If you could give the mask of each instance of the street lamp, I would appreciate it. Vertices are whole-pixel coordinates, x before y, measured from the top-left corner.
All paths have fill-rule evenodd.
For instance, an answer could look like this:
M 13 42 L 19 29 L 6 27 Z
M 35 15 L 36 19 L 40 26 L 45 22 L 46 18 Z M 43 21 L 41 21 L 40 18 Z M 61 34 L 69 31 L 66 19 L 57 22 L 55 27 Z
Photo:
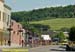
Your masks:
M 29 38 L 30 32 L 28 31 L 26 31 L 26 37 L 25 35 L 26 40 L 26 44 L 30 43 L 29 42 Z
M 8 44 L 10 47 L 11 43 L 11 31 L 14 29 L 11 28 L 11 24 L 10 26 L 7 30 L 9 31 L 9 37 Z
M 27 23 L 26 35 L 26 45 L 28 45 L 29 41 L 28 37 L 29 39 L 29 18 L 28 18 L 26 23 Z

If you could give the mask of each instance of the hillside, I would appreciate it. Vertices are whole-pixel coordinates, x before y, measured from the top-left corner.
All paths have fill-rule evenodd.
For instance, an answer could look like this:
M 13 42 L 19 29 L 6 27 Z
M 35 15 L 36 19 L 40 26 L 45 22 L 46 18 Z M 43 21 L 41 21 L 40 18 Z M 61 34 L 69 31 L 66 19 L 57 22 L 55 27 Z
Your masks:
M 24 11 L 12 12 L 12 17 L 11 15 L 12 19 L 13 19 L 17 21 L 17 22 L 28 21 L 37 21 L 50 19 L 55 18 L 75 18 L 75 5 L 70 5 L 66 6 L 62 7 L 64 6 L 52 7 L 51 7 L 39 9 L 34 9 L 30 11 Z
M 48 25 L 52 28 L 50 29 L 57 30 L 58 30 L 65 27 L 68 28 L 73 27 L 71 26 L 75 26 L 75 18 L 58 18 L 54 19 L 50 19 L 48 20 L 36 21 L 30 22 L 30 24 L 39 24 Z

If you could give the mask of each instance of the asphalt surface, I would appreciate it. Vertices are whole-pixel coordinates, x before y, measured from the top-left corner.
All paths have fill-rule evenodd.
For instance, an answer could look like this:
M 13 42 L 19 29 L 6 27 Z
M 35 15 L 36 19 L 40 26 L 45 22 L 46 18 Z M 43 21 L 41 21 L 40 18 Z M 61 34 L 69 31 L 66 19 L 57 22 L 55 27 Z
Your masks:
M 29 52 L 65 52 L 65 50 L 66 46 L 58 45 L 50 45 L 46 46 L 40 46 L 35 48 L 31 48 L 30 47 Z

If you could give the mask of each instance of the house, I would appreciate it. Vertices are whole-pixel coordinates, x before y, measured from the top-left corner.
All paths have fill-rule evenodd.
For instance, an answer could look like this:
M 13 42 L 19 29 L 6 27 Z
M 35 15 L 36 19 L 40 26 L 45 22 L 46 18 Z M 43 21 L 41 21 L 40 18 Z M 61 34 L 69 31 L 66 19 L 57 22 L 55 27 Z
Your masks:
M 11 35 L 11 46 L 18 46 L 16 47 L 20 46 L 23 46 L 25 41 L 25 30 L 23 29 L 21 24 L 16 22 L 15 20 L 11 20 L 11 30 L 12 28 Z
M 63 32 L 65 36 L 65 37 L 69 37 L 69 32 Z
M 5 45 L 5 42 L 8 40 L 5 40 L 9 37 L 6 35 L 10 33 L 7 31 L 7 27 L 8 28 L 10 24 L 11 14 L 11 8 L 5 4 L 4 0 L 0 0 L 0 46 Z
M 49 34 L 42 34 L 41 36 L 42 40 L 41 44 L 43 45 L 47 45 L 51 44 L 51 38 Z
M 26 45 L 30 45 L 31 47 L 38 46 L 39 42 L 39 38 L 40 39 L 38 35 L 37 34 L 37 33 L 30 31 L 32 30 L 26 29 L 25 28 L 26 32 L 25 34 L 27 35 L 25 36 L 26 38 L 25 37 Z
M 51 44 L 52 38 L 53 35 L 54 37 L 55 32 L 51 31 L 53 30 L 49 30 L 47 31 L 43 31 L 41 34 L 41 44 L 43 45 L 47 45 Z

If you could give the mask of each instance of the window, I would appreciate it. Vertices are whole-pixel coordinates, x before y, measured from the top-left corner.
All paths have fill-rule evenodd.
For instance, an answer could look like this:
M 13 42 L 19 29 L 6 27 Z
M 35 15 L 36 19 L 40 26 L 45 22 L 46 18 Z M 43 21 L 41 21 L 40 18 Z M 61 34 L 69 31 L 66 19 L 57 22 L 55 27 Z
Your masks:
M 1 10 L 0 12 L 0 22 L 1 20 Z
M 9 24 L 9 22 L 7 22 L 7 27 Z
M 27 38 L 30 39 L 32 39 L 32 37 Z
M 18 27 L 19 29 L 19 24 Z
M 10 24 L 10 15 L 8 15 L 8 21 Z
M 10 25 L 10 22 L 12 27 L 12 23 L 11 23 L 9 18 L 11 17 L 8 15 L 6 16 L 9 16 L 5 19 L 7 19 L 7 26 Z
M 13 34 L 15 34 L 15 31 L 13 31 Z
M 3 11 L 3 21 L 4 23 L 6 19 L 4 18 L 6 18 L 5 15 L 6 15 Z
M 17 32 L 17 35 L 19 35 L 19 32 Z
M 24 36 L 24 33 L 22 31 L 22 36 Z
M 13 26 L 13 22 L 11 22 L 11 26 Z

